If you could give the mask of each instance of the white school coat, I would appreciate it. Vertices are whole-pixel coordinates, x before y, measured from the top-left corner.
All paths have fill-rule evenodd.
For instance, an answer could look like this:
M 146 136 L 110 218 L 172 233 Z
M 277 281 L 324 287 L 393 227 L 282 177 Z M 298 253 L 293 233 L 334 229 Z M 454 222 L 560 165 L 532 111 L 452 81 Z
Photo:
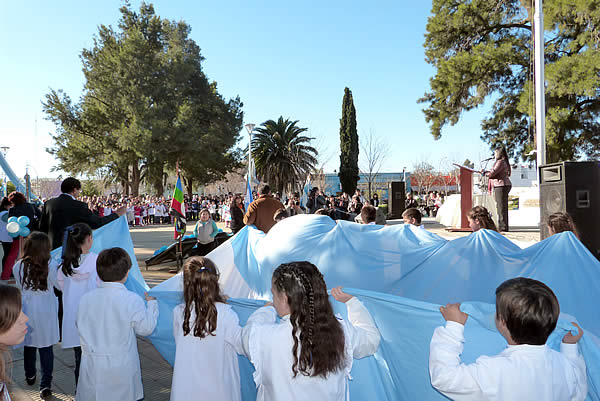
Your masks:
M 136 401 L 143 398 L 143 391 L 139 356 L 137 346 L 136 334 L 143 336 L 149 336 L 157 325 L 158 305 L 156 300 L 148 301 L 147 308 L 140 296 L 126 289 L 123 284 L 114 282 L 102 282 L 98 288 L 89 292 L 82 297 L 77 316 L 77 325 L 80 334 L 82 353 L 82 358 L 76 396 L 76 401 Z
M 57 263 L 50 259 L 46 291 L 34 291 L 30 289 L 24 289 L 22 284 L 23 270 L 23 265 L 20 259 L 13 267 L 13 274 L 16 280 L 16 284 L 21 291 L 22 301 L 22 310 L 28 317 L 28 331 L 24 340 L 23 345 L 31 347 L 42 348 L 57 344 L 59 340 L 58 309 L 58 301 L 54 291 L 57 275 Z
M 74 273 L 70 276 L 65 276 L 61 269 L 58 270 L 57 277 L 58 288 L 63 292 L 63 307 L 62 330 L 62 348 L 71 348 L 80 346 L 79 339 L 79 335 L 75 323 L 77 315 L 77 310 L 81 299 L 84 294 L 96 288 L 101 281 L 97 276 L 96 265 L 97 254 L 92 252 L 82 255 L 79 267 L 73 269 Z
M 173 309 L 173 331 L 176 347 L 176 351 L 170 401 L 195 401 L 199 400 L 208 401 L 241 401 L 241 390 L 239 368 L 237 354 L 243 354 L 241 343 L 241 329 L 238 316 L 228 304 L 216 303 L 217 313 L 217 327 L 213 335 L 208 335 L 201 339 L 193 335 L 195 312 L 191 311 L 190 324 L 191 332 L 184 337 L 183 330 L 183 317 L 185 304 L 180 304 Z
M 327 378 L 306 376 L 299 373 L 294 379 L 292 370 L 293 360 L 292 350 L 293 346 L 292 329 L 289 315 L 282 317 L 280 323 L 276 323 L 276 310 L 272 307 L 261 307 L 250 316 L 242 332 L 243 350 L 255 367 L 254 379 L 258 390 L 257 401 L 283 400 L 288 401 L 342 401 L 347 399 L 348 391 L 348 380 L 352 366 L 353 358 L 361 358 L 374 354 L 379 346 L 380 334 L 368 311 L 357 298 L 354 297 L 346 303 L 349 322 L 337 316 L 343 328 L 345 337 L 345 367 L 341 371 L 329 374 Z
M 587 380 L 585 362 L 583 358 L 578 352 L 577 344 L 562 344 L 560 353 L 544 345 L 510 345 L 501 353 L 491 357 L 482 355 L 473 364 L 465 365 L 460 361 L 464 340 L 464 325 L 449 320 L 445 326 L 436 327 L 430 345 L 429 369 L 432 385 L 441 392 L 453 400 L 536 401 L 583 401 L 587 394 Z

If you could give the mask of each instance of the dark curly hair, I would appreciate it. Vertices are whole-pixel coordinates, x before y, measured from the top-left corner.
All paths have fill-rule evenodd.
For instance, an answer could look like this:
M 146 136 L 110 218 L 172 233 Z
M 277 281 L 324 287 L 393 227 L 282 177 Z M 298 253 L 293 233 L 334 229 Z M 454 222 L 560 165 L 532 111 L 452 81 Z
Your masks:
M 334 315 L 328 296 L 325 281 L 316 266 L 306 261 L 282 264 L 273 272 L 273 285 L 277 291 L 286 295 L 290 309 L 290 321 L 292 325 L 292 335 L 294 342 L 292 352 L 294 359 L 292 370 L 295 378 L 299 371 L 302 375 L 326 378 L 328 374 L 340 371 L 344 366 L 344 351 L 345 341 L 343 329 L 340 323 Z
M 225 297 L 222 295 L 219 284 L 219 274 L 216 267 L 212 261 L 205 257 L 192 257 L 186 261 L 183 271 L 183 295 L 185 303 L 183 325 L 183 329 L 184 335 L 188 335 L 192 330 L 190 326 L 190 320 L 192 307 L 195 313 L 195 320 L 193 324 L 193 336 L 203 338 L 209 335 L 213 335 L 217 327 L 217 311 L 215 303 L 218 302 L 225 303 Z
M 25 240 L 23 248 L 22 267 L 22 277 L 19 278 L 24 289 L 29 289 L 35 291 L 46 291 L 48 288 L 48 281 L 49 265 L 51 246 L 49 238 L 45 233 L 39 232 L 32 232 Z

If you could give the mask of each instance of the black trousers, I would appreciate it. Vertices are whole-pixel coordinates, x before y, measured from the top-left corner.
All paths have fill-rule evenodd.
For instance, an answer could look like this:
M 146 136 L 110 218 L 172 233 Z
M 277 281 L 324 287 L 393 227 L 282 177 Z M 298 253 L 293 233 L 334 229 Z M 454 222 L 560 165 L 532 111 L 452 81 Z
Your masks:
M 197 243 L 196 247 L 191 250 L 190 256 L 204 256 L 211 252 L 216 247 L 216 243 L 214 240 L 213 242 L 206 244 Z
M 51 346 L 40 348 L 25 346 L 24 349 L 24 366 L 26 378 L 32 378 L 36 376 L 36 353 L 39 352 L 40 358 L 40 363 L 42 375 L 40 383 L 40 390 L 47 388 L 51 389 L 54 356 L 53 353 L 53 347 Z
M 0 273 L 4 267 L 6 261 L 10 252 L 12 246 L 12 242 L 2 242 L 3 254 L 2 260 L 2 264 L 0 267 Z
M 512 187 L 513 186 L 498 186 L 493 189 L 497 210 L 498 220 L 498 231 L 509 231 L 508 212 L 508 195 Z
M 73 347 L 75 359 L 75 372 L 74 370 L 75 376 L 75 383 L 77 387 L 78 382 L 80 367 L 81 362 L 82 350 L 80 346 L 78 347 Z

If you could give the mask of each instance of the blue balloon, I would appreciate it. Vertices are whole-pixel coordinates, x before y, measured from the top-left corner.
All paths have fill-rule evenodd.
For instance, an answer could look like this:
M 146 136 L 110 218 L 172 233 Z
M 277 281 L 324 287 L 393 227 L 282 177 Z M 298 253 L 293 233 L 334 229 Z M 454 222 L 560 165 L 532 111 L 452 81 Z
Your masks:
M 8 232 L 9 236 L 13 238 L 15 238 L 19 236 L 20 234 L 20 232 L 18 231 L 16 232 Z
M 22 236 L 23 237 L 27 237 L 30 233 L 30 229 L 26 227 L 21 227 L 18 233 L 18 235 Z
M 7 222 L 9 223 L 13 222 L 17 222 L 18 220 L 19 219 L 15 216 L 11 216 L 13 217 L 8 218 Z
M 20 216 L 17 220 L 18 224 L 22 227 L 26 227 L 30 222 L 30 219 L 26 216 Z

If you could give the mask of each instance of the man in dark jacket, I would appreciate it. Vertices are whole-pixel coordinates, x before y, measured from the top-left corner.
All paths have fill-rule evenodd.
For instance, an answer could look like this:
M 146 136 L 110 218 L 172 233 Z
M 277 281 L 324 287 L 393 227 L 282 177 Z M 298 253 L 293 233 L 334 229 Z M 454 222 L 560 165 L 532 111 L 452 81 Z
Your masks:
M 244 217 L 244 223 L 247 225 L 255 225 L 256 228 L 266 233 L 275 225 L 274 216 L 275 213 L 278 209 L 285 208 L 283 204 L 272 196 L 268 185 L 265 185 L 261 191 L 261 195 L 248 206 L 248 210 Z
M 86 203 L 76 200 L 81 190 L 81 185 L 80 181 L 72 177 L 68 177 L 62 182 L 61 187 L 62 194 L 55 198 L 48 200 L 44 206 L 40 223 L 40 230 L 48 234 L 52 245 L 52 250 L 62 246 L 63 235 L 65 228 L 76 223 L 86 223 L 93 229 L 98 228 L 118 218 L 126 213 L 126 207 L 119 208 L 116 212 L 104 217 L 100 217 L 91 212 Z

